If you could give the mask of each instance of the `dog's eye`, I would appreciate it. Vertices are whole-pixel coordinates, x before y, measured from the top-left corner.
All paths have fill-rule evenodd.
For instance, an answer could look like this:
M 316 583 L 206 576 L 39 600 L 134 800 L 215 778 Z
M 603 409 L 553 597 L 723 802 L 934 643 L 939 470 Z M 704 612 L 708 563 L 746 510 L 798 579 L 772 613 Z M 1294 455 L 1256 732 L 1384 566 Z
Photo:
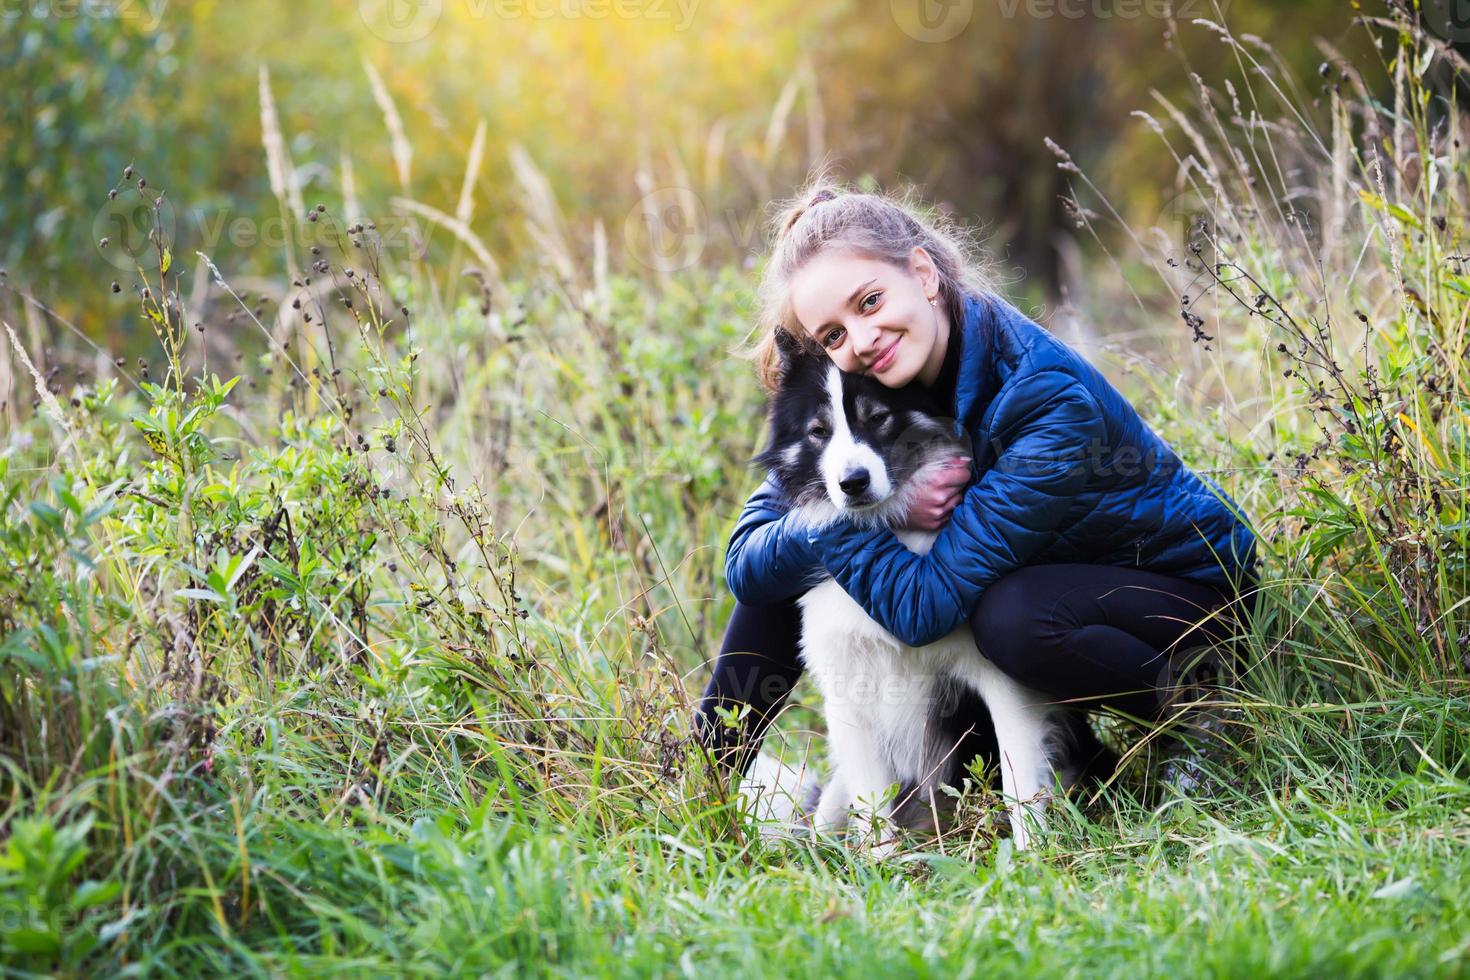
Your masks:
M 868 423 L 875 427 L 881 427 L 887 424 L 892 417 L 890 412 L 880 410 L 869 416 Z
M 830 436 L 830 431 L 827 426 L 820 423 L 815 423 L 808 428 L 808 435 L 819 440 L 825 439 Z

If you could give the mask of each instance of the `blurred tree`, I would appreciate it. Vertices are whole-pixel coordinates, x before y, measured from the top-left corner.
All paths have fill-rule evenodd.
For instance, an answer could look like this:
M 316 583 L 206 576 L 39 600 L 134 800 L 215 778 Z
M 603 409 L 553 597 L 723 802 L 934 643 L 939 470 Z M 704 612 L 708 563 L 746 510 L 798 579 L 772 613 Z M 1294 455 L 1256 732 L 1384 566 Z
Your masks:
M 1031 277 L 1034 292 L 1053 295 L 1060 276 L 1057 235 L 1072 229 L 1059 200 L 1067 184 L 1044 140 L 1048 137 L 1069 151 L 1079 166 L 1137 213 L 1151 218 L 1165 202 L 1175 166 L 1156 136 L 1129 113 L 1138 108 L 1160 114 L 1150 90 L 1187 102 L 1195 97 L 1188 71 L 1214 81 L 1229 73 L 1240 79 L 1236 55 L 1213 31 L 1191 23 L 1197 18 L 1226 22 L 1235 34 L 1256 34 L 1275 46 L 1287 67 L 1306 77 L 1322 59 L 1314 38 L 1323 34 L 1349 54 L 1360 54 L 1368 38 L 1338 0 L 1296 0 L 1290 3 L 1242 2 L 1220 5 L 1209 0 L 1183 0 L 1172 5 L 1180 37 L 1170 39 L 1165 0 L 893 0 L 887 21 L 856 5 L 849 6 L 817 58 L 835 143 L 884 178 L 904 173 L 964 214 L 991 225 L 990 245 Z M 909 30 L 921 15 L 899 16 L 909 7 L 947 12 L 953 23 L 930 22 L 933 33 Z
M 111 183 L 128 163 L 168 149 L 171 122 L 163 99 L 179 63 L 171 53 L 175 38 L 170 32 L 151 29 L 146 18 L 87 16 L 82 5 L 6 4 L 0 11 L 0 196 L 0 254 L 8 267 L 23 266 L 27 271 L 59 273 L 91 250 L 78 225 L 88 228 Z
M 1175 166 L 1151 133 L 1128 112 L 1151 105 L 1150 88 L 1183 100 L 1194 97 L 1181 57 L 1208 79 L 1239 70 L 1233 51 L 1189 18 L 1217 16 L 1212 0 L 1178 3 L 1182 38 L 1169 50 L 1161 0 L 904 0 L 807 5 L 791 1 L 579 3 L 539 0 L 439 0 L 398 7 L 384 0 L 331 0 L 291 7 L 261 0 L 164 6 L 158 19 L 86 15 L 105 6 L 78 5 L 72 18 L 6 10 L 0 41 L 0 249 L 12 274 L 99 333 L 125 307 L 103 287 L 116 273 L 94 247 L 93 220 L 123 165 L 133 161 L 178 207 L 178 255 L 201 247 L 225 268 L 278 275 L 288 267 L 262 146 L 259 68 L 266 65 L 293 180 L 308 206 L 320 200 L 342 214 L 350 165 L 354 196 L 370 215 L 386 215 L 393 196 L 407 196 L 450 214 L 458 209 L 477 124 L 485 123 L 484 160 L 471 187 L 472 226 L 504 265 L 541 262 L 545 239 L 529 233 L 524 216 L 536 197 L 517 176 L 510 147 L 520 144 L 546 177 L 564 215 L 570 250 L 586 257 L 598 219 L 623 266 L 653 276 L 682 261 L 735 262 L 761 250 L 761 209 L 800 181 L 814 160 L 829 153 L 849 176 L 916 180 L 929 196 L 992 228 L 991 245 L 1028 273 L 1037 298 L 1053 292 L 1060 275 L 1057 236 L 1068 228 L 1058 197 L 1064 184 L 1043 138 L 1061 143 L 1123 203 L 1157 211 Z M 1320 59 L 1312 35 L 1322 32 L 1352 51 L 1351 19 L 1334 0 L 1239 1 L 1228 9 L 1230 26 L 1276 43 L 1285 64 L 1306 75 Z M 666 222 L 659 235 L 694 236 L 670 255 L 642 253 L 645 221 Z M 363 65 L 372 65 L 403 124 L 397 150 Z M 428 229 L 430 248 L 454 248 L 447 234 Z

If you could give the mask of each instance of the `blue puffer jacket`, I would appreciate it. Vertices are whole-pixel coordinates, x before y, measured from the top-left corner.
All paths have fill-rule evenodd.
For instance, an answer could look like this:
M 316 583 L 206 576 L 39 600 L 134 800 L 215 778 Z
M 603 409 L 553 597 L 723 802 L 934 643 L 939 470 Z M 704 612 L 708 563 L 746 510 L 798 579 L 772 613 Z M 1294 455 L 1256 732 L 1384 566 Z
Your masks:
M 1137 567 L 1210 584 L 1229 592 L 1255 581 L 1255 538 L 1246 518 L 1218 484 L 1191 471 L 1110 383 L 1081 356 L 998 296 L 967 298 L 953 412 L 973 446 L 975 479 L 926 556 L 910 552 L 889 530 L 865 530 L 845 521 L 814 531 L 788 517 L 774 478 L 769 476 L 745 506 L 732 535 L 726 558 L 726 582 L 738 600 L 753 605 L 786 599 L 830 575 L 883 627 L 909 646 L 934 642 L 968 619 L 983 591 L 1000 576 L 1023 565 L 1070 562 Z

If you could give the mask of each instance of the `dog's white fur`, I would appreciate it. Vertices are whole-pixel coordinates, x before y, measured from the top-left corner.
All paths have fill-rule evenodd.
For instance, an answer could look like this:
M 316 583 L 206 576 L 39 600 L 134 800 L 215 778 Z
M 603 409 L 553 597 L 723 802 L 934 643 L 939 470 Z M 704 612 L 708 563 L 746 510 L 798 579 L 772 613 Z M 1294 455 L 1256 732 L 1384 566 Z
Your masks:
M 813 820 L 817 829 L 839 829 L 847 824 L 850 809 L 872 807 L 893 783 L 918 776 L 922 800 L 932 804 L 936 781 L 933 775 L 953 746 L 929 746 L 927 736 L 930 707 L 938 700 L 940 677 L 953 676 L 977 692 L 987 705 L 999 741 L 1002 791 L 1009 807 L 1014 845 L 1027 848 L 1033 830 L 1043 826 L 1042 808 L 1055 779 L 1045 746 L 1052 727 L 1047 697 L 1017 683 L 981 655 L 966 623 L 934 643 L 919 648 L 902 644 L 876 622 L 832 579 L 811 589 L 799 600 L 803 613 L 801 648 L 803 661 L 823 695 L 832 771 Z M 935 534 L 903 530 L 897 537 L 914 552 L 927 553 Z M 891 802 L 877 812 L 886 817 L 894 809 Z
M 986 702 L 999 741 L 1002 790 L 1008 804 L 1014 846 L 1027 848 L 1035 831 L 1044 828 L 1043 809 L 1057 778 L 1047 754 L 1048 738 L 1055 730 L 1046 696 L 1017 683 L 982 656 L 966 623 L 944 638 L 922 647 L 907 647 L 876 622 L 832 579 L 813 587 L 800 600 L 802 611 L 801 657 L 823 696 L 832 769 L 812 820 L 817 830 L 837 830 L 846 826 L 854 809 L 890 817 L 897 801 L 882 799 L 893 783 L 914 779 L 923 802 L 933 807 L 938 772 L 952 746 L 928 744 L 930 706 L 938 699 L 942 677 L 952 677 L 974 689 Z M 901 487 L 892 486 L 887 468 L 874 450 L 853 437 L 842 409 L 840 378 L 834 366 L 826 379 L 833 404 L 833 435 L 823 455 L 821 469 L 829 500 L 794 509 L 798 521 L 821 525 L 843 518 L 876 525 L 892 515 L 908 513 L 916 489 L 943 459 L 935 459 Z M 789 823 L 798 818 L 806 779 L 760 756 L 746 787 L 767 786 L 775 791 L 764 796 L 771 815 Z M 844 499 L 837 480 L 857 464 L 869 470 L 879 505 L 854 512 L 832 502 Z M 912 552 L 927 553 L 937 534 L 903 529 L 896 535 Z

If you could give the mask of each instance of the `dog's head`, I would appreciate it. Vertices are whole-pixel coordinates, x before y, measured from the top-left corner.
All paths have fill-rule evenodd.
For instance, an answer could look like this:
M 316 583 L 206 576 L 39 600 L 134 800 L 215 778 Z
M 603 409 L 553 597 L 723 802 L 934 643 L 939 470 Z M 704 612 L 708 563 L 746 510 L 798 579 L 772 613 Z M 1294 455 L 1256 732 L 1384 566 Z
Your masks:
M 769 409 L 770 444 L 753 462 L 774 471 L 795 507 L 807 508 L 813 516 L 846 516 L 870 523 L 894 523 L 906 513 L 917 473 L 969 448 L 955 434 L 922 384 L 893 389 L 872 378 L 839 370 L 826 356 L 803 347 L 799 341 L 779 332 L 780 382 Z

